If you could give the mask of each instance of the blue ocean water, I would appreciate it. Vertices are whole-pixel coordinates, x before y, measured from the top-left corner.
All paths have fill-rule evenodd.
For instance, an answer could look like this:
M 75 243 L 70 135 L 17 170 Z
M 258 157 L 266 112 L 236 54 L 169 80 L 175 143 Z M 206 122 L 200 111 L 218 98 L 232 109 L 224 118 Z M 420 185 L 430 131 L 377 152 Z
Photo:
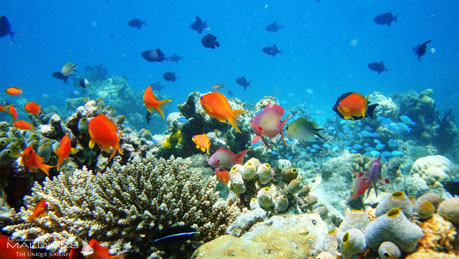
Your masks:
M 264 96 L 273 95 L 280 89 L 278 95 L 286 107 L 303 103 L 314 112 L 332 115 L 331 106 L 343 92 L 356 91 L 366 95 L 378 90 L 386 95 L 413 90 L 434 89 L 436 103 L 441 109 L 451 108 L 459 115 L 457 85 L 459 85 L 459 21 L 457 17 L 459 2 L 451 0 L 431 1 L 348 1 L 332 0 L 314 1 L 139 1 L 101 0 L 83 1 L 14 1 L 0 2 L 1 15 L 8 17 L 14 31 L 20 32 L 15 36 L 15 44 L 7 37 L 0 38 L 0 75 L 2 87 L 19 86 L 24 90 L 24 96 L 39 102 L 43 93 L 49 96 L 48 103 L 63 107 L 63 99 L 78 88 L 50 76 L 68 61 L 78 64 L 80 69 L 101 63 L 108 68 L 110 75 L 126 75 L 131 86 L 141 93 L 148 84 L 157 81 L 167 85 L 165 92 L 172 97 L 174 106 L 185 101 L 186 96 L 193 91 L 208 92 L 214 83 L 222 83 L 244 102 L 255 102 Z M 168 56 L 174 54 L 184 57 L 179 63 L 149 63 L 139 55 L 143 50 L 160 48 Z M 374 16 L 391 11 L 400 20 L 389 27 L 373 23 Z M 206 33 L 213 33 L 222 46 L 213 50 L 201 46 L 201 38 Z M 211 27 L 201 35 L 188 28 L 196 16 L 201 17 Z M 425 55 L 418 61 L 411 48 L 428 40 L 432 40 Z M 379 74 L 368 69 L 368 63 L 383 61 L 390 71 Z M 274 58 L 263 53 L 262 48 L 275 44 L 283 51 Z M 147 24 L 139 30 L 128 26 L 127 22 L 134 18 L 146 20 Z M 252 82 L 246 91 L 235 82 L 235 78 L 243 75 Z M 163 81 L 162 74 L 169 71 L 177 73 L 178 80 L 173 83 Z M 275 21 L 283 27 L 276 33 L 268 32 L 263 28 Z M 307 93 L 307 89 L 313 90 L 313 95 Z

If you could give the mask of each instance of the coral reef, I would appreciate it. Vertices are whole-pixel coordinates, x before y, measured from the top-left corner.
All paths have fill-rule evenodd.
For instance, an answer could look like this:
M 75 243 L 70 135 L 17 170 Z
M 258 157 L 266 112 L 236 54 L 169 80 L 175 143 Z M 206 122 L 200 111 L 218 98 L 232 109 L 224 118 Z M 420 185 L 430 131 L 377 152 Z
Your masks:
M 326 232 L 326 223 L 320 219 L 319 215 L 315 214 L 299 214 L 301 215 L 274 216 L 267 220 L 254 225 L 249 232 L 238 238 L 227 234 L 205 244 L 196 250 L 191 258 L 195 259 L 200 258 L 226 258 L 231 256 L 235 258 L 271 258 L 275 259 L 280 258 L 312 258 L 319 254 Z
M 443 188 L 443 184 L 450 180 L 454 169 L 453 163 L 447 158 L 443 156 L 438 155 L 434 156 L 429 156 L 420 158 L 415 161 L 411 169 L 411 174 L 415 177 L 419 177 L 423 179 L 431 189 L 436 189 Z
M 386 195 L 381 201 L 378 205 L 375 212 L 376 217 L 378 217 L 386 213 L 390 210 L 394 208 L 399 208 L 404 213 L 406 217 L 411 217 L 413 212 L 413 206 L 411 202 L 408 197 L 403 193 L 405 192 L 397 191 L 390 195 Z
M 459 197 L 455 197 L 442 201 L 439 206 L 438 211 L 439 214 L 453 223 L 457 225 L 459 225 Z
M 41 185 L 36 183 L 32 189 L 32 195 L 25 197 L 25 207 L 13 216 L 13 223 L 5 227 L 4 231 L 12 232 L 12 236 L 27 239 L 32 239 L 36 242 L 46 242 L 51 245 L 47 249 L 58 248 L 63 253 L 72 242 L 94 238 L 110 247 L 112 252 L 119 253 L 137 251 L 144 257 L 155 257 L 181 258 L 201 244 L 223 234 L 228 224 L 232 222 L 239 212 L 237 207 L 226 202 L 218 202 L 218 192 L 214 192 L 217 182 L 214 176 L 206 180 L 202 175 L 193 173 L 190 169 L 190 161 L 179 159 L 157 159 L 149 152 L 146 159 L 135 155 L 127 165 L 115 163 L 103 174 L 94 175 L 91 171 L 79 170 L 63 172 L 52 180 L 48 179 Z M 160 231 L 176 225 L 192 226 L 199 231 L 198 237 L 180 248 L 170 249 L 152 246 L 152 236 Z M 25 219 L 32 214 L 31 210 L 41 199 L 48 202 L 47 214 L 30 222 Z

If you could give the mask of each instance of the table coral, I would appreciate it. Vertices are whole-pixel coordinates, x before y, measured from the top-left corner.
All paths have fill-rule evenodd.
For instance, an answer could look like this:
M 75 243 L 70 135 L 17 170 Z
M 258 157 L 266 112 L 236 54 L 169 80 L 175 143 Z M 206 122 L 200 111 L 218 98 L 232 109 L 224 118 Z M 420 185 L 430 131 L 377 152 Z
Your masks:
M 207 180 L 200 174 L 192 173 L 190 160 L 174 159 L 158 159 L 148 153 L 147 158 L 133 157 L 130 163 L 122 166 L 116 162 L 103 174 L 96 175 L 85 169 L 72 172 L 64 172 L 52 180 L 48 179 L 41 185 L 36 183 L 32 190 L 32 196 L 25 196 L 25 206 L 13 218 L 14 222 L 3 230 L 13 233 L 13 237 L 19 237 L 25 239 L 33 239 L 35 243 L 44 242 L 49 243 L 48 249 L 54 248 L 63 253 L 73 243 L 94 238 L 111 248 L 111 253 L 138 252 L 144 259 L 148 256 L 156 258 L 164 256 L 171 258 L 188 255 L 196 247 L 222 234 L 239 212 L 238 208 L 226 202 L 218 202 L 219 193 L 215 191 L 217 181 L 215 177 L 211 177 Z M 153 236 L 161 230 L 179 224 L 191 226 L 200 231 L 197 237 L 181 246 L 174 246 L 174 251 L 165 251 L 152 246 Z M 31 214 L 34 206 L 42 199 L 48 202 L 47 214 L 30 222 L 26 220 Z

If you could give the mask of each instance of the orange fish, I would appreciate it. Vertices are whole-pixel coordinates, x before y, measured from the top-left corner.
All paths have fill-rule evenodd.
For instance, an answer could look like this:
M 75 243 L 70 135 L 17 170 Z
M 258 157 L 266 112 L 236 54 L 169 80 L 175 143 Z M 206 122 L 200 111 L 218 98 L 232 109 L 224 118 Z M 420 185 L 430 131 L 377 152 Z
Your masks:
M 34 102 L 27 102 L 29 103 L 25 104 L 24 108 L 27 112 L 32 114 L 34 115 L 38 115 L 40 112 L 40 107 L 41 109 L 40 105 Z
M 95 239 L 91 239 L 89 243 L 89 247 L 90 245 L 94 250 L 92 254 L 86 255 L 86 259 L 114 259 L 123 258 L 125 257 L 124 253 L 123 255 L 110 255 L 109 253 L 109 249 L 106 247 L 101 246 Z
M 47 209 L 48 205 L 45 200 L 41 200 L 36 206 L 32 214 L 32 215 L 29 216 L 27 220 L 30 221 L 36 218 L 41 216 L 45 211 Z
M 10 104 L 8 105 L 1 106 L 0 104 L 0 112 L 3 112 L 11 114 L 10 108 L 13 106 Z
M 58 157 L 57 166 L 58 171 L 63 161 L 67 159 L 68 161 L 68 157 L 70 153 L 76 153 L 78 150 L 71 147 L 71 143 L 70 139 L 67 134 L 61 139 L 59 147 L 54 150 L 54 151 Z
M 209 150 L 211 143 L 209 137 L 205 134 L 201 134 L 199 135 L 195 135 L 192 137 L 192 141 L 196 144 L 196 148 L 197 148 L 210 155 Z
M 10 95 L 17 95 L 22 94 L 22 90 L 16 87 L 10 87 L 6 89 L 5 92 Z
M 373 114 L 374 110 L 378 104 L 369 105 L 368 96 L 365 98 L 362 94 L 354 92 L 349 92 L 340 96 L 337 100 L 333 108 L 333 109 L 341 118 L 345 119 L 358 120 L 364 117 L 368 116 L 373 119 Z
M 37 172 L 38 170 L 39 169 L 49 176 L 49 169 L 53 167 L 49 165 L 43 164 L 44 158 L 43 158 L 36 154 L 36 153 L 33 149 L 33 147 L 26 147 L 20 156 L 21 158 L 21 164 L 22 164 L 26 167 L 33 172 Z
M 26 130 L 31 130 L 35 128 L 28 122 L 23 120 L 17 120 L 13 122 L 13 126 L 19 129 Z
M 217 177 L 223 184 L 227 185 L 230 180 L 229 171 L 227 170 L 223 170 L 219 168 L 216 168 L 215 171 L 215 173 Z
M 165 104 L 172 101 L 171 99 L 159 100 L 157 98 L 153 93 L 152 87 L 148 86 L 145 91 L 143 97 L 144 103 L 147 107 L 147 110 L 151 113 L 153 113 L 153 109 L 154 109 L 160 114 L 163 119 L 165 119 L 163 112 L 163 108 Z
M 117 150 L 123 156 L 120 146 L 119 142 L 122 134 L 121 131 L 118 136 L 116 135 L 118 130 L 114 122 L 105 116 L 105 114 L 101 114 L 89 120 L 88 127 L 88 131 L 91 139 L 88 146 L 92 149 L 96 142 L 101 149 L 109 153 L 111 146 L 113 150 L 109 160 L 113 158 Z
M 17 111 L 13 105 L 11 105 L 8 109 L 8 110 L 10 114 L 13 118 L 13 121 L 16 121 L 17 117 Z
M 241 114 L 247 112 L 244 110 L 232 110 L 232 109 L 226 97 L 222 94 L 218 92 L 212 92 L 201 96 L 200 101 L 202 107 L 206 113 L 210 116 L 214 117 L 223 122 L 228 121 L 231 125 L 237 132 L 241 133 L 237 125 L 237 119 Z
M 26 245 L 22 245 L 17 243 L 10 239 L 5 235 L 0 235 L 0 258 L 9 259 L 32 259 L 33 255 L 32 250 L 28 249 Z

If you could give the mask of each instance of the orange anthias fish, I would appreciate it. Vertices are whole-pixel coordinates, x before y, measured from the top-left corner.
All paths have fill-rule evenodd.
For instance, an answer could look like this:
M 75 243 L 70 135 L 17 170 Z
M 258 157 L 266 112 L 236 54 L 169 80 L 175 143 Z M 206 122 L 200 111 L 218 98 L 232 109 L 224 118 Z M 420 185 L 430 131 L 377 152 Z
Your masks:
M 28 122 L 23 120 L 17 120 L 13 122 L 13 126 L 19 129 L 26 130 L 31 130 L 35 128 Z
M 5 235 L 0 235 L 0 258 L 5 259 L 32 259 L 33 255 L 32 250 L 31 250 L 25 246 L 22 245 L 15 242 Z
M 229 171 L 227 170 L 223 170 L 219 168 L 216 168 L 215 171 L 215 173 L 217 177 L 223 184 L 227 185 L 230 180 Z
M 68 161 L 68 157 L 71 152 L 76 154 L 77 150 L 72 148 L 70 139 L 67 134 L 61 139 L 59 147 L 54 150 L 54 151 L 58 157 L 57 165 L 57 169 L 59 170 L 62 163 L 66 158 Z
M 45 211 L 47 209 L 48 205 L 45 200 L 41 200 L 36 206 L 32 214 L 32 215 L 29 216 L 27 220 L 30 221 L 36 218 L 41 216 Z
M 8 108 L 8 110 L 13 119 L 13 122 L 17 120 L 17 112 L 16 108 L 12 105 Z
M 368 116 L 373 119 L 373 114 L 374 110 L 378 104 L 369 105 L 368 96 L 365 98 L 362 94 L 354 92 L 349 92 L 340 96 L 333 107 L 333 109 L 341 118 L 345 119 L 358 120 L 364 117 Z
M 40 107 L 41 109 L 40 105 L 34 102 L 27 102 L 29 103 L 25 104 L 24 108 L 27 112 L 32 114 L 34 115 L 38 115 L 40 112 Z
M 226 97 L 222 94 L 218 92 L 212 92 L 201 96 L 200 101 L 202 107 L 206 113 L 210 116 L 214 117 L 223 122 L 228 121 L 231 125 L 237 132 L 241 133 L 237 125 L 237 119 L 241 114 L 247 112 L 244 110 L 232 110 L 232 109 Z
M 20 156 L 21 158 L 21 164 L 22 164 L 26 167 L 33 172 L 37 172 L 38 170 L 39 169 L 49 176 L 49 169 L 53 167 L 49 165 L 43 164 L 44 158 L 43 158 L 36 154 L 36 153 L 33 149 L 33 147 L 26 147 Z
M 208 154 L 210 154 L 209 151 L 211 143 L 209 137 L 205 134 L 201 134 L 199 135 L 195 135 L 192 137 L 192 141 L 196 144 L 196 148 L 197 148 Z
M 114 259 L 123 258 L 126 256 L 124 255 L 110 255 L 109 252 L 109 248 L 101 246 L 95 239 L 91 239 L 89 243 L 89 246 L 93 248 L 95 250 L 91 253 L 93 254 L 86 255 L 86 259 Z
M 88 146 L 92 149 L 95 145 L 96 142 L 101 149 L 109 153 L 110 153 L 110 146 L 113 150 L 111 154 L 110 160 L 114 157 L 117 150 L 123 156 L 120 146 L 119 142 L 122 134 L 122 132 L 117 136 L 117 132 L 118 130 L 114 122 L 105 116 L 105 114 L 101 114 L 89 120 L 88 127 L 88 131 L 91 139 Z
M 22 90 L 16 87 L 10 87 L 6 89 L 5 92 L 9 95 L 17 95 L 22 94 Z
M 163 112 L 163 108 L 165 104 L 172 101 L 171 99 L 160 100 L 153 94 L 153 90 L 151 86 L 148 86 L 145 91 L 143 97 L 144 103 L 147 107 L 147 110 L 151 113 L 153 113 L 153 109 L 154 109 L 160 114 L 163 119 L 165 119 Z

